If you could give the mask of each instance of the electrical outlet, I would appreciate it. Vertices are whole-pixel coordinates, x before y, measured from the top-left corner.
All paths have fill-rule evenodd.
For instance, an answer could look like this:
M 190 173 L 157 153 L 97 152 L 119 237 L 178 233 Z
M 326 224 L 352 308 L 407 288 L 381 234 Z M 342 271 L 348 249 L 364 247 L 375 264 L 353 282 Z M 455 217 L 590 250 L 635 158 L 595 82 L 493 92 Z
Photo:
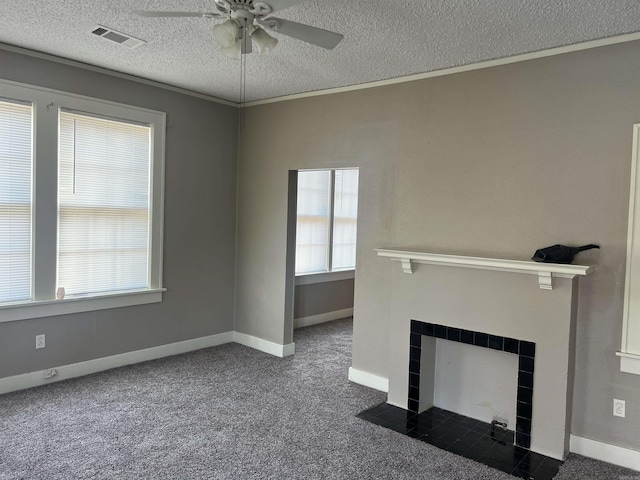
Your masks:
M 43 372 L 42 377 L 44 379 L 49 379 L 55 377 L 58 373 L 56 369 L 50 369 Z
M 41 335 L 36 335 L 36 349 L 46 348 L 45 347 L 45 334 L 39 334 Z
M 619 417 L 625 417 L 625 402 L 624 400 L 614 399 L 613 402 L 613 415 Z

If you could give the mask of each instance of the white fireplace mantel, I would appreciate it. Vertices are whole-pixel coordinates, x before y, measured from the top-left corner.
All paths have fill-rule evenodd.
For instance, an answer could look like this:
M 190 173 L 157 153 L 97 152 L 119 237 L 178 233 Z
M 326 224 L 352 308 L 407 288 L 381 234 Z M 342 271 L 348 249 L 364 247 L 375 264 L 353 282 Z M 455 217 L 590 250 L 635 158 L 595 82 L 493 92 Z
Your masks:
M 537 275 L 540 289 L 553 290 L 553 277 L 566 278 L 573 278 L 578 275 L 585 276 L 595 271 L 595 266 L 564 264 L 542 263 L 530 261 L 478 257 L 410 251 L 393 248 L 376 248 L 377 256 L 387 257 L 394 261 L 400 262 L 405 273 L 411 274 L 414 270 L 414 264 L 423 264 L 453 266 L 467 268 L 502 271 L 507 272 Z

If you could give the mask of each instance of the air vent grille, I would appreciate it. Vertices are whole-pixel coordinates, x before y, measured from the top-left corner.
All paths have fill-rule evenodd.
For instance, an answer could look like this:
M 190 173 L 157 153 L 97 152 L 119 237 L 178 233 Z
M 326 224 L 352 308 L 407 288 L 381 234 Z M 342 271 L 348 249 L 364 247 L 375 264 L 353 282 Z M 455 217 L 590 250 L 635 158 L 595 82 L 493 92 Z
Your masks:
M 102 26 L 98 26 L 91 32 L 96 35 L 114 42 L 127 47 L 133 49 L 147 42 L 136 38 L 126 34 Z

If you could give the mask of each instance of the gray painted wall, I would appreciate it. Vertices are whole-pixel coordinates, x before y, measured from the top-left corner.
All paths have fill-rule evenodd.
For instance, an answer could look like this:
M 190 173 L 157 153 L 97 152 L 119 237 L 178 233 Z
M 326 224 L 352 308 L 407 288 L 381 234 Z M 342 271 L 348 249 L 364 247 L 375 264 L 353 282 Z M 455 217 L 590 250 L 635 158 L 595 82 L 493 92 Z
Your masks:
M 600 263 L 597 273 L 581 281 L 577 334 L 576 375 L 572 429 L 575 435 L 639 450 L 640 402 L 640 377 L 619 372 L 619 362 L 615 355 L 621 336 L 629 183 L 633 123 L 640 123 L 640 43 L 634 42 L 398 85 L 252 107 L 246 111 L 245 132 L 238 168 L 238 240 L 236 330 L 280 343 L 291 342 L 291 327 L 284 314 L 288 171 L 303 168 L 361 167 L 353 351 L 353 368 L 387 377 L 389 330 L 393 316 L 389 309 L 390 272 L 399 265 L 375 256 L 374 247 L 401 246 L 427 250 L 526 259 L 538 248 L 556 243 L 600 243 L 602 250 L 582 253 L 580 261 Z M 627 400 L 627 419 L 612 418 L 613 397 Z
M 0 50 L 0 77 L 6 79 L 167 112 L 168 129 L 166 138 L 164 264 L 164 285 L 167 289 L 162 303 L 22 321 L 0 323 L 0 378 L 4 377 L 233 330 L 233 314 L 235 238 L 235 200 L 237 136 L 237 109 L 162 89 L 90 71 Z M 46 349 L 34 350 L 35 334 L 46 333 Z
M 353 308 L 354 296 L 354 279 L 347 279 L 345 280 L 335 281 L 313 284 L 296 286 L 295 291 L 294 314 L 294 319 L 317 315 L 350 308 Z

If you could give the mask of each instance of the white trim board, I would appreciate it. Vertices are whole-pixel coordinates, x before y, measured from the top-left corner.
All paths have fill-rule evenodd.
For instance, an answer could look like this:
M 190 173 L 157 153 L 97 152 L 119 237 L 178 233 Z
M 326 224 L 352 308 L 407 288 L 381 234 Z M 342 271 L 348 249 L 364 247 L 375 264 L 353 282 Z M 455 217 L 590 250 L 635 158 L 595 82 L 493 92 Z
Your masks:
M 90 360 L 61 366 L 53 366 L 38 371 L 7 377 L 0 379 L 0 395 L 11 392 L 44 385 L 55 382 L 108 370 L 124 366 L 188 352 L 234 342 L 279 357 L 292 356 L 295 352 L 295 344 L 281 345 L 248 335 L 233 331 L 202 337 L 125 353 Z M 57 370 L 55 376 L 47 379 L 43 378 L 43 374 L 51 370 Z
M 132 292 L 98 295 L 89 297 L 67 298 L 59 300 L 33 301 L 1 305 L 0 310 L 2 316 L 0 323 L 19 320 L 38 318 L 83 312 L 90 312 L 100 310 L 162 302 L 162 295 L 166 288 L 159 288 Z
M 294 355 L 295 351 L 295 344 L 293 343 L 283 345 L 272 342 L 253 336 L 235 331 L 233 333 L 233 341 L 242 345 L 270 354 L 279 357 L 285 357 Z
M 348 308 L 346 309 L 338 310 L 324 313 L 316 315 L 298 318 L 294 319 L 294 329 L 301 328 L 314 325 L 336 320 L 348 317 L 353 316 L 353 308 Z
M 634 470 L 640 471 L 640 451 L 633 450 L 573 435 L 570 435 L 570 451 L 584 456 Z
M 388 393 L 389 383 L 387 378 L 382 377 L 360 370 L 350 367 L 348 372 L 348 376 L 349 380 L 355 383 L 378 390 L 383 392 Z
M 43 385 L 54 382 L 82 376 L 128 365 L 179 354 L 233 342 L 233 332 L 223 333 L 134 351 L 61 366 L 53 366 L 46 370 L 57 369 L 57 374 L 49 379 L 43 379 L 43 371 L 32 372 L 0 379 L 0 394 Z
M 640 374 L 640 343 L 637 338 L 640 331 L 640 306 L 637 299 L 640 288 L 637 281 L 640 277 L 640 223 L 636 219 L 640 211 L 640 124 L 634 124 L 633 129 L 633 149 L 631 165 L 627 249 L 623 314 L 623 320 L 620 352 L 615 353 L 620 357 L 620 370 L 625 373 Z
M 625 373 L 629 373 L 633 374 L 640 375 L 640 355 L 626 353 L 620 352 L 616 352 L 616 354 L 620 359 L 620 371 Z M 627 341 L 626 340 L 623 335 L 623 342 Z

